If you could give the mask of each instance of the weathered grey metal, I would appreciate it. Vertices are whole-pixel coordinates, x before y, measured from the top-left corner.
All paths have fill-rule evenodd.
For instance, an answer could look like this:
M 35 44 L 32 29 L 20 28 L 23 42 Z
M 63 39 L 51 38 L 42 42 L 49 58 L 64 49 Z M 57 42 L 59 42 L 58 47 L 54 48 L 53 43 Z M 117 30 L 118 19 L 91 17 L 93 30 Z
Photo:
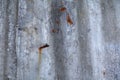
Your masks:
M 0 0 L 0 80 L 120 80 L 120 22 L 120 0 Z M 50 46 L 45 48 L 40 51 L 40 47 L 47 43 Z

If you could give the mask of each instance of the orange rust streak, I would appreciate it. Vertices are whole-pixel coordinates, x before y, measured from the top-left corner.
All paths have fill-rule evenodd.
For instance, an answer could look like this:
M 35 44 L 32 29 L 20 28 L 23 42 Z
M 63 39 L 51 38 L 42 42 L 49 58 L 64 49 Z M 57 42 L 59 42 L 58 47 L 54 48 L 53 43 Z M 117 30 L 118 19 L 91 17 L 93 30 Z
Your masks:
M 67 14 L 67 18 L 66 18 L 68 23 L 71 25 L 73 24 L 73 22 L 69 15 L 70 14 Z
M 49 45 L 47 44 L 44 45 L 38 48 L 39 52 L 39 56 L 38 65 L 38 73 L 37 80 L 41 79 L 39 78 L 40 70 L 40 66 L 41 60 L 42 54 L 41 56 L 42 52 L 42 48 L 43 49 L 47 47 L 49 47 Z
M 42 49 L 39 49 L 39 54 L 43 53 L 42 52 Z
M 67 8 L 63 7 L 61 8 L 60 9 L 61 13 L 62 12 L 66 11 L 66 9 Z
M 48 46 L 50 45 L 46 44 L 40 47 L 39 48 L 39 65 L 40 63 L 41 58 L 42 50 L 43 49 L 47 47 L 50 47 Z

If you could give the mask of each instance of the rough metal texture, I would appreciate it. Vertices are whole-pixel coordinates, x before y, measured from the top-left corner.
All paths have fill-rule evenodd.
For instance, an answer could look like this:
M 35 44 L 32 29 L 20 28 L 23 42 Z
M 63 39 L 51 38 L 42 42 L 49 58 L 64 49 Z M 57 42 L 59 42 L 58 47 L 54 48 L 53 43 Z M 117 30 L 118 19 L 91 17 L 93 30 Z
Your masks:
M 0 80 L 120 80 L 120 0 L 0 0 Z M 47 43 L 50 46 L 41 50 L 41 55 L 39 52 L 39 48 Z M 68 13 L 71 20 L 72 21 L 68 20 Z

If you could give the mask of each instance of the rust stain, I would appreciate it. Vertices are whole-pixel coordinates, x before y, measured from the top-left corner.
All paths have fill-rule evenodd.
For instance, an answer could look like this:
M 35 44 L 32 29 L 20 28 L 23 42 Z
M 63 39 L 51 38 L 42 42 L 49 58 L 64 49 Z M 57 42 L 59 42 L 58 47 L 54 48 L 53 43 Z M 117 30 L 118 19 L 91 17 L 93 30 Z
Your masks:
M 69 14 L 68 13 L 66 19 L 69 24 L 72 25 L 73 23 L 72 19 L 71 19 Z
M 63 7 L 61 8 L 60 9 L 61 13 L 62 12 L 66 11 L 66 9 L 67 8 Z
M 57 29 L 52 29 L 53 34 L 54 33 L 58 33 L 60 31 Z

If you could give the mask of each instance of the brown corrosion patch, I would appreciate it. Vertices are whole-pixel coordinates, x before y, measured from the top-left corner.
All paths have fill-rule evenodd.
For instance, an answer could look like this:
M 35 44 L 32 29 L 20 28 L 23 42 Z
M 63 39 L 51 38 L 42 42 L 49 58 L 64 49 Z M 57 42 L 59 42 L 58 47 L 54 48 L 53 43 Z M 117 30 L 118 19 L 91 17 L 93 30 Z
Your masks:
M 72 25 L 73 23 L 72 19 L 71 19 L 69 14 L 68 13 L 66 19 L 69 24 Z
M 41 55 L 42 49 L 43 49 L 47 47 L 50 47 L 48 46 L 50 45 L 46 44 L 40 47 L 39 48 L 39 52 Z
M 62 12 L 66 11 L 66 9 L 67 8 L 63 7 L 61 8 L 60 9 L 61 13 Z

